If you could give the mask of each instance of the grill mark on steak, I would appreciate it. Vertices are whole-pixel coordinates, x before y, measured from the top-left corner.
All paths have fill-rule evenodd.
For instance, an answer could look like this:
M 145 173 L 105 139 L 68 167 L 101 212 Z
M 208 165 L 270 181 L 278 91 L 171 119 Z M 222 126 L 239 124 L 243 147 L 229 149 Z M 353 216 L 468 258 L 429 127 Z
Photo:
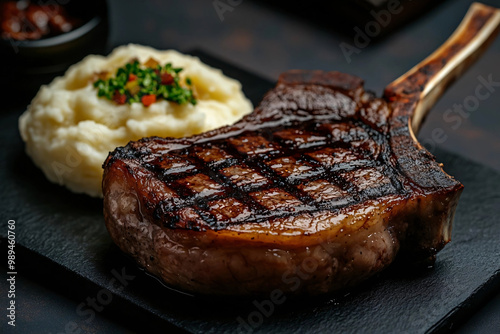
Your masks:
M 416 262 L 434 256 L 449 240 L 453 214 L 462 186 L 444 173 L 431 155 L 408 143 L 408 134 L 393 130 L 408 120 L 407 115 L 399 116 L 403 109 L 395 102 L 389 106 L 386 101 L 363 91 L 361 79 L 336 72 L 318 72 L 299 71 L 284 73 L 276 87 L 268 93 L 254 112 L 233 125 L 188 138 L 145 138 L 113 151 L 105 162 L 103 184 L 105 222 L 113 240 L 150 272 L 172 285 L 190 291 L 219 294 L 250 294 L 268 292 L 278 287 L 287 293 L 321 293 L 345 288 L 365 279 L 389 265 L 397 254 Z M 311 256 L 320 264 L 315 276 L 296 291 L 284 284 L 283 275 L 296 269 Z M 340 86 L 330 86 L 339 81 Z
M 180 200 L 155 202 L 148 199 L 147 208 L 153 207 L 157 224 L 171 228 L 221 230 L 232 224 L 267 222 L 271 219 L 294 217 L 307 213 L 312 214 L 326 210 L 335 210 L 354 204 L 388 195 L 404 196 L 411 191 L 405 179 L 391 159 L 392 153 L 388 140 L 387 118 L 390 114 L 390 109 L 385 101 L 363 91 L 357 78 L 349 77 L 352 84 L 341 86 L 353 88 L 348 91 L 338 87 L 328 87 L 331 78 L 339 75 L 317 73 L 311 76 L 318 81 L 312 84 L 297 83 L 299 75 L 293 73 L 282 77 L 278 86 L 268 93 L 256 111 L 231 128 L 185 139 L 170 139 L 150 138 L 131 143 L 125 148 L 116 150 L 109 158 L 107 164 L 111 164 L 115 159 L 136 160 L 174 191 Z M 338 189 L 343 196 L 339 198 L 329 198 L 308 193 L 312 189 L 305 184 L 323 179 L 323 189 Z M 224 205 L 233 202 L 243 213 L 230 216 L 221 213 Z M 187 224 L 180 219 L 186 216 L 186 212 L 195 213 L 201 218 L 196 224 Z M 230 176 L 231 171 L 247 174 Z

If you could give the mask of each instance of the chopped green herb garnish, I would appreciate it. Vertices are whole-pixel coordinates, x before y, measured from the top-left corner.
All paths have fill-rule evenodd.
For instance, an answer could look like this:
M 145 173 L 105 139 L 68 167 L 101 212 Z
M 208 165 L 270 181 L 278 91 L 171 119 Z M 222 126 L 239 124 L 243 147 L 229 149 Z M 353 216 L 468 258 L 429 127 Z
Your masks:
M 192 82 L 190 78 L 185 78 L 185 85 L 181 85 L 181 81 L 179 74 L 183 68 L 174 68 L 170 62 L 163 66 L 151 58 L 143 65 L 141 65 L 138 60 L 134 60 L 124 66 L 117 69 L 115 76 L 100 78 L 94 82 L 94 87 L 97 88 L 97 93 L 99 97 L 104 97 L 119 104 L 139 102 L 146 106 L 150 105 L 159 99 L 163 99 L 181 104 L 188 103 L 195 105 L 197 102 L 194 95 L 192 87 Z M 101 77 L 107 73 L 99 73 Z

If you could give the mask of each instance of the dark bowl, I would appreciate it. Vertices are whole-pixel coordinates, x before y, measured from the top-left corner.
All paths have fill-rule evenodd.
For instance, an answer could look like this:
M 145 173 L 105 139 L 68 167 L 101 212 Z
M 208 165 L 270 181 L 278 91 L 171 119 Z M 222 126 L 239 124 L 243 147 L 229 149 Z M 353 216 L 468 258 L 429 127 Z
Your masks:
M 64 7 L 70 16 L 80 19 L 84 23 L 72 31 L 58 35 L 37 40 L 23 41 L 8 40 L 0 38 L 0 68 L 4 79 L 0 80 L 0 89 L 4 92 L 21 96 L 34 95 L 41 85 L 48 83 L 56 76 L 63 74 L 69 66 L 79 61 L 89 54 L 104 54 L 107 50 L 109 26 L 107 5 L 106 0 L 64 0 Z

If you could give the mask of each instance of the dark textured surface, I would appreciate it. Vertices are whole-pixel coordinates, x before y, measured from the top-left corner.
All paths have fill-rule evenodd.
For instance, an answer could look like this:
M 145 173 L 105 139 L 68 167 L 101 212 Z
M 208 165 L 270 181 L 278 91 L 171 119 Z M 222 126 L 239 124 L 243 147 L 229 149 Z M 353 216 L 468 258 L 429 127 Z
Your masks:
M 139 319 L 162 318 L 166 329 L 169 323 L 193 332 L 233 332 L 239 325 L 237 318 L 260 320 L 254 301 L 208 300 L 182 295 L 164 288 L 156 280 L 145 275 L 113 245 L 104 227 L 100 200 L 72 194 L 63 188 L 49 183 L 24 153 L 17 129 L 18 113 L 2 114 L 0 121 L 1 148 L 2 156 L 0 169 L 2 205 L 1 235 L 5 235 L 7 219 L 15 219 L 17 223 L 17 242 L 30 250 L 24 260 L 27 273 L 30 266 L 25 262 L 34 261 L 33 268 L 50 268 L 49 275 L 60 285 L 76 290 L 82 289 L 83 296 L 97 296 L 102 286 L 113 292 L 118 304 L 126 305 L 127 309 L 137 310 Z M 445 170 L 466 185 L 457 210 L 451 243 L 440 252 L 434 269 L 409 273 L 399 268 L 393 268 L 344 297 L 304 300 L 288 300 L 280 305 L 275 305 L 271 316 L 262 318 L 262 324 L 256 328 L 257 332 L 299 333 L 305 330 L 333 332 L 408 332 L 417 333 L 445 330 L 462 321 L 492 293 L 498 288 L 500 279 L 500 220 L 498 216 L 500 175 L 492 170 L 442 150 L 436 150 L 437 160 L 445 164 Z M 255 103 L 272 84 L 205 57 L 206 62 L 223 69 L 243 82 L 243 87 L 254 89 L 246 92 Z M 124 287 L 111 284 L 112 270 L 122 271 L 131 276 Z M 77 315 L 74 320 L 83 328 L 87 317 Z

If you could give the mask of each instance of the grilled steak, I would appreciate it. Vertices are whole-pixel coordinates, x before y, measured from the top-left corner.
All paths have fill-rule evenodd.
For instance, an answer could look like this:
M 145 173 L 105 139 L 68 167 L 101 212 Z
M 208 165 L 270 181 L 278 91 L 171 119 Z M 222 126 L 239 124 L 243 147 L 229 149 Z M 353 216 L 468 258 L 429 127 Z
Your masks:
M 290 71 L 281 76 L 276 87 L 267 94 L 255 111 L 236 124 L 189 138 L 146 138 L 117 149 L 106 160 L 103 184 L 105 221 L 112 238 L 121 249 L 135 258 L 141 266 L 170 285 L 195 293 L 241 295 L 267 293 L 276 289 L 295 294 L 318 294 L 352 286 L 386 267 L 398 256 L 415 262 L 431 258 L 449 241 L 454 211 L 463 186 L 443 171 L 432 155 L 411 139 L 407 128 L 413 101 L 407 98 L 402 102 L 387 92 L 387 98 L 381 99 L 364 90 L 362 79 L 338 72 Z M 391 104 L 397 100 L 397 108 Z

